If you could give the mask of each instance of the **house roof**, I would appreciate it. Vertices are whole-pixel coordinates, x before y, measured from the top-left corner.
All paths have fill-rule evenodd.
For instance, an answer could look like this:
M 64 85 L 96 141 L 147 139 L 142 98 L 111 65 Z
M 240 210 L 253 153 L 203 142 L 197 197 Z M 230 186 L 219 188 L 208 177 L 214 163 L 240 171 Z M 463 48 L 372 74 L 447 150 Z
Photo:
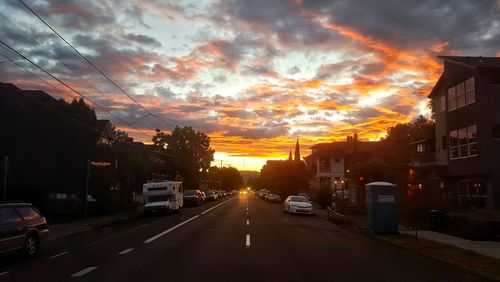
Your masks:
M 311 157 L 313 155 L 343 155 L 352 153 L 354 150 L 354 145 L 356 142 L 356 149 L 360 151 L 367 151 L 371 152 L 388 150 L 392 147 L 399 147 L 399 145 L 390 142 L 372 141 L 336 141 L 334 142 L 317 144 L 311 147 L 315 152 L 307 157 Z
M 500 57 L 485 57 L 477 56 L 479 57 L 461 56 L 437 56 L 438 58 L 443 60 L 443 61 L 471 68 L 500 68 Z M 431 98 L 437 93 L 444 78 L 446 71 L 444 71 L 438 80 L 429 94 L 427 98 Z
M 500 67 L 500 57 L 484 57 L 478 56 L 480 57 L 458 56 L 438 56 L 438 58 L 443 59 L 441 60 L 446 61 L 465 66 L 476 68 L 486 67 L 487 68 L 492 68 Z

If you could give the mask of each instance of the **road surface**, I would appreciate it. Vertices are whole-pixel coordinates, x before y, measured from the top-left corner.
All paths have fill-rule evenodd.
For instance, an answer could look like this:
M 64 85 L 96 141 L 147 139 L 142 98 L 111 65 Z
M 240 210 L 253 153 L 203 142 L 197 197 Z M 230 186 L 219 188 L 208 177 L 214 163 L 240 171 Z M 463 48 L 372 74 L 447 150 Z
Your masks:
M 362 233 L 343 229 L 318 217 L 290 215 L 284 213 L 281 204 L 268 203 L 255 196 L 236 196 L 207 204 L 201 207 L 184 208 L 177 214 L 135 219 L 122 223 L 46 242 L 38 256 L 29 260 L 18 256 L 3 256 L 0 261 L 0 281 L 253 281 L 454 281 L 484 281 L 484 279 L 399 248 Z

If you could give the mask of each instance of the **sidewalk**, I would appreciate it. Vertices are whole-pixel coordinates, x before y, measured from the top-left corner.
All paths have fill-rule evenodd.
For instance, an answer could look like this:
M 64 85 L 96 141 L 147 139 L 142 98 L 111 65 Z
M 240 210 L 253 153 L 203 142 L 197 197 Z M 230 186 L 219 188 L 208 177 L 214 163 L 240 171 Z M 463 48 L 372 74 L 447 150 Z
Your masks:
M 483 255 L 495 258 L 500 260 L 500 242 L 488 241 L 473 241 L 450 235 L 426 230 L 418 230 L 418 238 L 422 238 L 433 241 L 455 246 L 459 248 L 472 251 L 477 253 Z M 415 231 L 406 230 L 402 231 L 398 232 L 402 234 L 407 234 L 411 236 L 415 236 Z
M 74 221 L 59 224 L 49 225 L 48 227 L 50 231 L 48 240 L 55 240 L 62 237 L 69 235 L 83 232 L 88 231 L 92 229 L 104 226 L 112 223 L 121 221 L 136 217 L 137 217 L 141 214 L 136 210 L 128 210 L 122 212 L 106 216 L 96 217 L 90 217 L 86 219 L 82 219 Z

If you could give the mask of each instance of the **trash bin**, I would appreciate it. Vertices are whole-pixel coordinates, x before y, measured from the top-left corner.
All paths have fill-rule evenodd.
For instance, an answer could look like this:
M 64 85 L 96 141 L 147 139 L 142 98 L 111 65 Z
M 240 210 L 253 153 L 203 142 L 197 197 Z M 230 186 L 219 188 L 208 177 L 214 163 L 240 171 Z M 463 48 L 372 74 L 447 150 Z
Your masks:
M 366 203 L 368 219 L 368 229 L 374 233 L 385 234 L 391 234 L 398 233 L 396 209 L 396 185 L 386 182 L 373 182 L 365 185 L 366 197 Z
M 444 228 L 446 217 L 445 213 L 439 210 L 431 210 L 429 211 L 430 223 L 430 229 L 435 231 L 440 230 L 441 230 Z

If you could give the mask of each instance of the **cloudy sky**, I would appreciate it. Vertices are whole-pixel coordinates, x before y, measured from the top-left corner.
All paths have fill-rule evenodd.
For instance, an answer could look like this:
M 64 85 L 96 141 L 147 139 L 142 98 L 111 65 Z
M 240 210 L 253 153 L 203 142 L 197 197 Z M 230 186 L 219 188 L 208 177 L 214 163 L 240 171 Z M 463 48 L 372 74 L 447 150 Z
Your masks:
M 145 116 L 146 112 L 94 70 L 17 0 L 0 0 L 0 39 L 120 118 L 132 124 L 134 129 L 97 107 L 98 117 L 111 119 L 113 123 L 141 141 L 149 141 L 156 127 L 168 131 L 176 125 L 189 125 L 210 135 L 213 148 L 217 151 L 215 159 L 242 169 L 258 170 L 267 158 L 286 158 L 297 137 L 301 139 L 303 155 L 307 154 L 309 146 L 316 143 L 344 139 L 346 135 L 358 132 L 361 139 L 376 140 L 383 136 L 389 126 L 410 120 L 420 114 L 429 114 L 426 97 L 442 71 L 442 65 L 436 55 L 500 56 L 500 1 L 300 1 L 244 0 L 240 1 L 76 0 L 24 1 L 57 31 L 150 112 L 162 117 L 162 121 L 152 116 Z M 50 85 L 35 78 L 12 63 L 0 63 L 0 81 L 14 83 L 24 89 L 42 89 L 54 96 L 69 99 L 77 96 L 5 48 L 0 48 L 0 62 L 12 59 L 45 79 Z

